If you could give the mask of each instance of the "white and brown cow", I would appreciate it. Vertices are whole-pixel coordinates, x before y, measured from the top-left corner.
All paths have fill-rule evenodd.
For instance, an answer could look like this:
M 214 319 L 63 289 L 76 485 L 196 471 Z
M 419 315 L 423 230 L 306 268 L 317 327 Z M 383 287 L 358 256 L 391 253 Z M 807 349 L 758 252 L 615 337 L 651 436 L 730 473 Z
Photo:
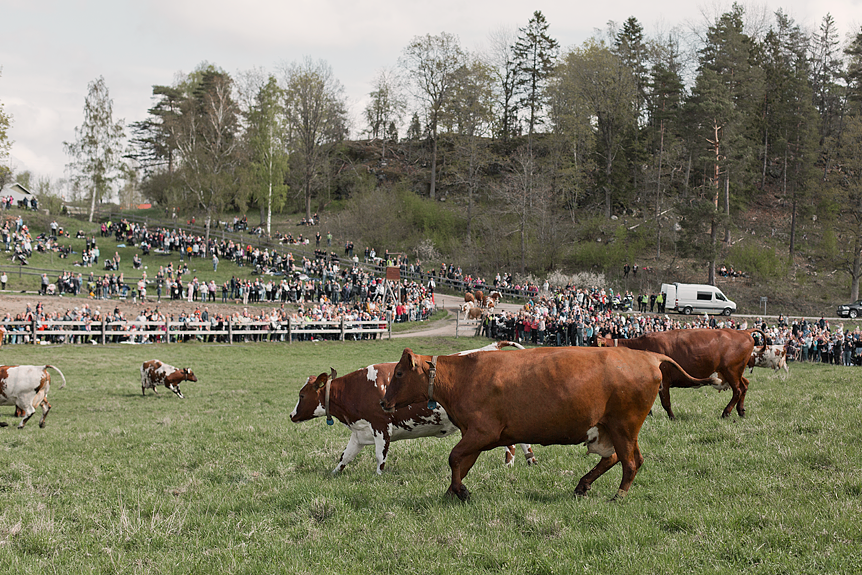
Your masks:
M 151 389 L 157 394 L 156 386 L 163 385 L 174 393 L 180 398 L 185 398 L 180 390 L 179 385 L 182 381 L 188 381 L 197 382 L 198 380 L 190 368 L 179 369 L 155 359 L 144 362 L 141 367 L 141 379 L 142 395 L 144 395 L 147 388 Z
M 783 368 L 788 375 L 790 370 L 787 365 L 787 353 L 784 345 L 768 345 L 762 348 L 755 347 L 747 364 L 752 373 L 754 367 L 770 368 L 775 372 Z
M 42 417 L 38 426 L 44 427 L 46 417 L 51 408 L 47 400 L 47 396 L 50 388 L 50 376 L 47 370 L 49 368 L 56 370 L 64 381 L 60 388 L 65 387 L 66 381 L 64 376 L 59 369 L 51 365 L 38 366 L 30 365 L 23 365 L 19 366 L 0 366 L 0 405 L 16 405 L 16 416 L 24 416 L 17 428 L 23 428 L 25 424 L 35 412 L 37 407 L 42 406 Z M 4 427 L 9 424 L 0 421 L 0 427 Z
M 380 407 L 380 402 L 392 377 L 395 362 L 369 366 L 340 377 L 335 372 L 309 377 L 299 393 L 299 401 L 290 416 L 293 422 L 302 422 L 318 417 L 327 417 L 330 424 L 336 418 L 352 431 L 349 441 L 332 473 L 339 473 L 350 463 L 365 445 L 374 445 L 377 463 L 376 472 L 381 475 L 385 466 L 391 441 L 424 437 L 446 437 L 459 429 L 449 420 L 445 411 L 440 407 L 429 409 L 425 403 L 408 406 L 391 414 L 384 413 Z M 529 465 L 537 462 L 529 445 L 520 445 Z M 506 452 L 506 465 L 514 466 L 515 446 L 508 446 Z M 498 342 L 481 349 L 485 351 L 497 350 L 508 345 L 519 345 L 506 342 Z M 480 350 L 469 350 L 456 354 L 463 356 Z

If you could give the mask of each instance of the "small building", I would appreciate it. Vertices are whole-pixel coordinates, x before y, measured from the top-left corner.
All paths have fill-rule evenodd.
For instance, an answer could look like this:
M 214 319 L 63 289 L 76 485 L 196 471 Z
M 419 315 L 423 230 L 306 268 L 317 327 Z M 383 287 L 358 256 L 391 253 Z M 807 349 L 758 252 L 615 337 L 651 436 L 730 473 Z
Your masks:
M 13 198 L 14 205 L 18 205 L 19 201 L 26 199 L 29 207 L 29 202 L 34 196 L 29 190 L 22 185 L 16 182 L 5 185 L 0 193 L 3 198 L 5 198 L 11 195 Z

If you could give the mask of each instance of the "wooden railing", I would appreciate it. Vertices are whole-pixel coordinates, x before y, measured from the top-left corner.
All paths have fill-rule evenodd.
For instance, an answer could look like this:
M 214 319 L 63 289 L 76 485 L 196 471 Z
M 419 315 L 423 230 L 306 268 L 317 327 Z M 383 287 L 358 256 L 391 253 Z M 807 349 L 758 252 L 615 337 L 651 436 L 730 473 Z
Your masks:
M 252 341 L 285 341 L 289 343 L 316 338 L 321 335 L 326 339 L 343 341 L 351 339 L 376 339 L 386 333 L 391 340 L 391 322 L 384 320 L 297 321 L 288 320 L 281 322 L 259 321 L 188 322 L 166 321 L 159 322 L 149 321 L 57 321 L 53 320 L 11 321 L 4 324 L 6 332 L 2 342 L 9 344 L 87 343 L 104 345 L 114 343 L 172 343 L 186 341 L 201 341 L 230 343 Z

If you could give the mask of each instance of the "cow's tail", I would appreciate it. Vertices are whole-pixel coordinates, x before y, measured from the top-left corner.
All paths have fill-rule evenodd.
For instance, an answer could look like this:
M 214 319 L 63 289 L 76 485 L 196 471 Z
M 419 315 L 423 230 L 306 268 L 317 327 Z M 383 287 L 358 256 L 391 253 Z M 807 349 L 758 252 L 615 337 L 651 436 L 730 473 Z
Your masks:
M 669 357 L 660 354 L 660 367 L 662 374 L 662 385 L 666 384 L 670 387 L 695 388 L 707 386 L 718 387 L 722 385 L 721 379 L 714 373 L 707 378 L 694 378 L 689 374 L 675 361 Z
M 57 372 L 61 377 L 63 382 L 61 386 L 57 389 L 62 389 L 66 386 L 66 381 L 65 377 L 61 371 L 55 366 L 51 365 L 45 365 L 43 369 L 51 368 L 57 371 Z
M 760 334 L 763 344 L 762 349 L 761 347 L 761 352 L 764 352 L 767 348 L 767 340 L 766 335 L 761 329 L 757 328 L 749 328 L 751 329 L 744 330 L 751 335 L 755 332 Z

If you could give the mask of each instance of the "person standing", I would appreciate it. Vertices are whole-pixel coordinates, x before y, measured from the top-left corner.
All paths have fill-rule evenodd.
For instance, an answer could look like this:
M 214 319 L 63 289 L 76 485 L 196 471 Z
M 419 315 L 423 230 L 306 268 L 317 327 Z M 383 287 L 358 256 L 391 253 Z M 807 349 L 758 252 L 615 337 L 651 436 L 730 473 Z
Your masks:
M 213 267 L 213 271 L 217 273 L 218 262 L 219 264 L 219 259 L 215 253 L 213 253 L 212 261 Z
M 0 275 L 0 289 L 5 290 L 8 279 L 8 277 L 5 271 L 3 271 Z

